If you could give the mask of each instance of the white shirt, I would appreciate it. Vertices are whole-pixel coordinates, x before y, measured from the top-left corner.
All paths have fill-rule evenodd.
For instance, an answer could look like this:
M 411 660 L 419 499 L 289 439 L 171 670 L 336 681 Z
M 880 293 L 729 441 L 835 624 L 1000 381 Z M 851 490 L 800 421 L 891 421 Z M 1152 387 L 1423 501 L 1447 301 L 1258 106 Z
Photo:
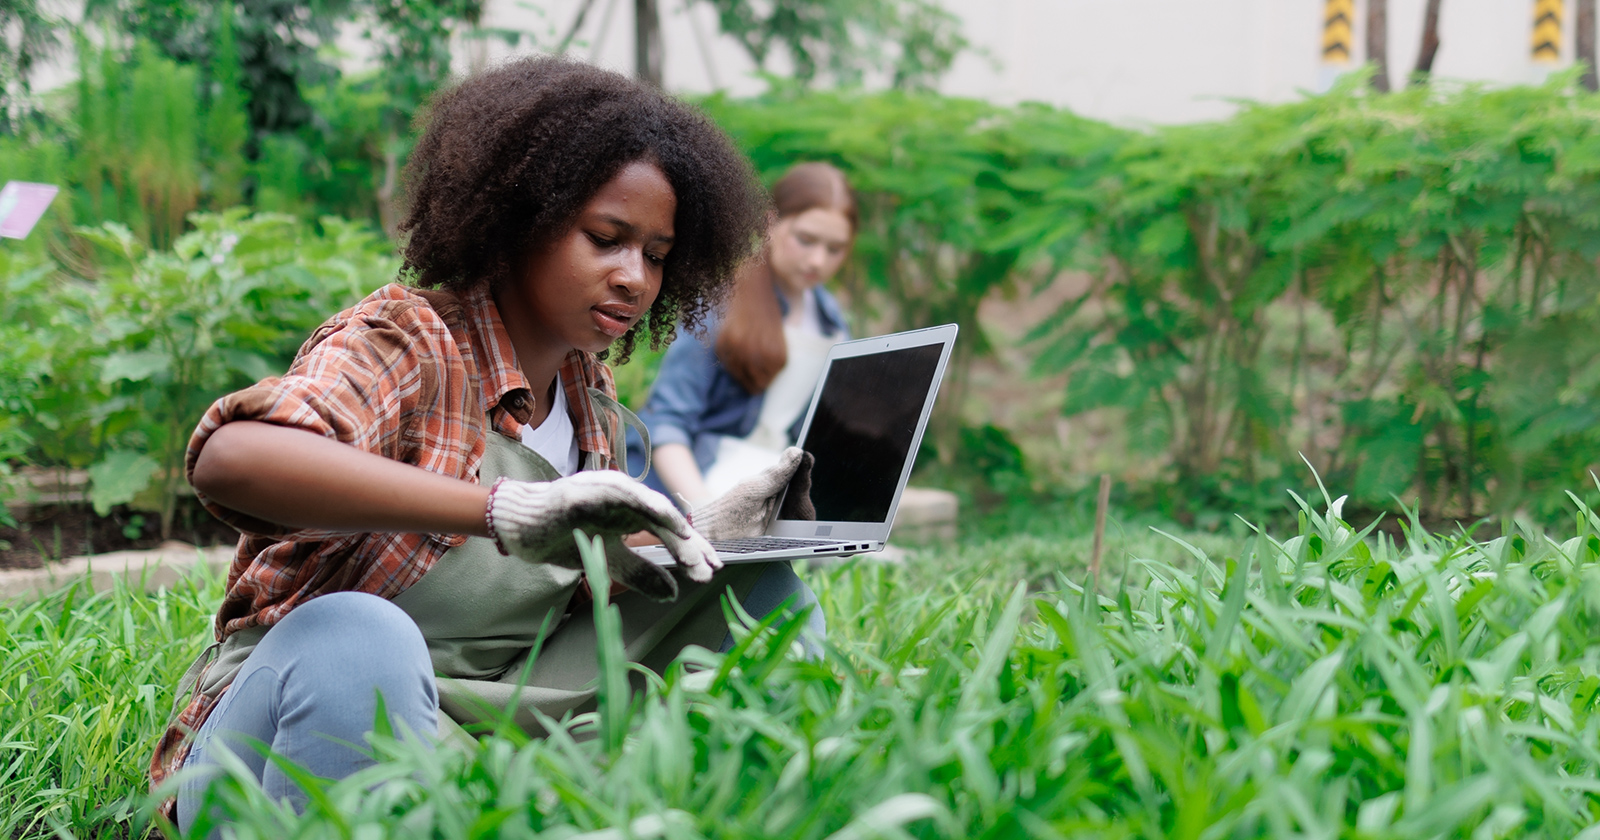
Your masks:
M 819 336 L 825 335 L 818 297 L 814 288 L 808 288 L 802 293 L 800 301 L 792 308 L 790 314 L 784 318 L 786 327 L 796 327 L 805 334 Z
M 558 381 L 555 390 L 555 400 L 545 420 L 537 427 L 524 425 L 521 432 L 522 443 L 542 456 L 563 476 L 570 476 L 578 471 L 580 463 L 580 451 L 578 447 L 574 426 L 568 411 L 568 405 L 563 388 Z

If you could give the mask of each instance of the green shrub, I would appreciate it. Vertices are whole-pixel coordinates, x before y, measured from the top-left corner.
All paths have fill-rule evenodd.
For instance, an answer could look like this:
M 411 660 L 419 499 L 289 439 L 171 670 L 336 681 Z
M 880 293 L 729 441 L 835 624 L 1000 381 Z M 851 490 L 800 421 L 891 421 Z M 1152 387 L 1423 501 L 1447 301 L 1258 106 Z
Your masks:
M 96 383 L 95 359 L 96 345 L 92 321 L 85 308 L 92 290 L 87 285 L 66 279 L 48 259 L 0 250 L 0 403 L 4 409 L 4 419 L 0 419 L 0 440 L 5 441 L 5 460 L 31 462 L 64 468 L 85 466 L 96 452 L 96 405 L 105 402 Z
M 313 327 L 395 276 L 399 264 L 389 243 L 368 227 L 328 216 L 318 229 L 285 215 L 248 214 L 241 208 L 222 214 L 196 214 L 169 251 L 150 249 L 124 225 L 76 229 L 90 256 L 72 272 L 44 262 L 28 263 L 0 255 L 0 313 L 8 316 L 0 330 L 16 332 L 0 351 L 0 400 L 16 408 L 0 431 L 16 442 L 9 454 L 44 466 L 90 468 L 92 501 L 99 512 L 143 498 L 146 508 L 160 512 L 163 534 L 170 533 L 176 496 L 183 488 L 183 452 L 196 422 L 209 403 L 228 392 L 282 372 Z
M 1429 515 L 1464 517 L 1523 509 L 1551 518 L 1566 504 L 1560 488 L 1580 486 L 1600 444 L 1594 433 L 1593 356 L 1582 349 L 1600 329 L 1594 237 L 1600 171 L 1592 164 L 1600 131 L 1593 98 L 1562 76 L 1539 88 L 1424 90 L 1374 97 L 1353 83 L 1295 104 L 1247 107 L 1225 122 L 1163 129 L 1129 140 L 1096 189 L 1065 206 L 1043 204 L 1015 217 L 1015 224 L 1041 224 L 1064 211 L 1084 221 L 1064 242 L 1100 274 L 1094 293 L 1041 328 L 1040 370 L 1071 373 L 1066 411 L 1112 408 L 1141 428 L 1145 454 L 1165 453 L 1176 474 L 1179 497 L 1229 478 L 1274 483 L 1302 450 L 1368 509 L 1387 508 L 1392 493 L 1416 499 Z

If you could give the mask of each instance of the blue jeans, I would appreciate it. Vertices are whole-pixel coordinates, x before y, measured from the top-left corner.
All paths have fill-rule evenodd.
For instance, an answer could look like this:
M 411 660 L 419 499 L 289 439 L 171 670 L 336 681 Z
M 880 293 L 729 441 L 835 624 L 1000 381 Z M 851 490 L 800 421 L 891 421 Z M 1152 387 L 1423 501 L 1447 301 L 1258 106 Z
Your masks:
M 789 562 L 766 563 L 766 568 L 741 602 L 741 606 L 755 619 L 762 619 L 792 597 L 791 610 L 797 613 L 811 607 L 800 641 L 808 657 L 819 658 L 822 654 L 822 644 L 826 637 L 826 624 L 818 599 L 809 587 L 796 576 Z M 724 653 L 733 647 L 734 639 L 730 631 L 720 650 Z
M 183 781 L 177 800 L 178 826 L 192 825 L 207 786 L 223 771 L 213 755 L 220 750 L 231 750 L 252 772 L 275 801 L 285 797 L 302 809 L 306 794 L 263 754 L 258 744 L 323 778 L 342 778 L 374 763 L 362 750 L 375 719 L 377 694 L 381 692 L 397 733 L 408 730 L 430 736 L 437 732 L 438 699 L 430 659 L 423 637 L 410 617 L 388 600 L 365 593 L 341 592 L 320 596 L 292 610 L 262 638 L 199 731 L 184 766 L 199 769 Z
M 200 729 L 183 767 L 189 772 L 177 796 L 178 827 L 192 826 L 208 785 L 223 772 L 214 754 L 229 749 L 251 770 L 269 796 L 303 809 L 306 794 L 260 751 L 261 744 L 320 778 L 343 778 L 374 763 L 362 750 L 374 723 L 377 696 L 381 692 L 395 730 L 431 736 L 438 731 L 438 698 L 432 665 L 424 639 L 412 619 L 389 600 L 363 593 L 341 592 L 320 596 L 292 610 L 262 638 Z M 810 656 L 820 655 L 826 627 L 814 594 L 785 563 L 771 563 L 741 603 L 756 618 L 763 617 L 793 596 L 795 611 L 812 606 L 802 643 Z M 733 646 L 730 632 L 722 650 Z

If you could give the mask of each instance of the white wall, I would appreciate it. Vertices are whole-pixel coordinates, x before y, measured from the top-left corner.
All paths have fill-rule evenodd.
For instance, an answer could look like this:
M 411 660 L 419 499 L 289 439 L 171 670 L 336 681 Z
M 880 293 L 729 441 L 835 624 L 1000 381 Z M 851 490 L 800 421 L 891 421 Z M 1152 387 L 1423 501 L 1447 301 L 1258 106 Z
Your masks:
M 967 38 L 982 51 L 963 56 L 942 83 L 943 92 L 1007 103 L 1031 100 L 1066 106 L 1084 114 L 1125 124 L 1172 123 L 1224 117 L 1235 108 L 1229 100 L 1287 101 L 1306 91 L 1325 89 L 1340 68 L 1325 67 L 1320 60 L 1322 0 L 942 0 L 962 20 Z M 1435 76 L 1444 79 L 1507 84 L 1539 81 L 1551 68 L 1529 59 L 1533 0 L 1443 0 Z M 736 42 L 716 34 L 715 17 L 708 5 L 662 0 L 668 88 L 699 92 L 720 88 L 739 94 L 757 93 L 764 86 L 750 74 L 753 66 Z M 625 73 L 632 70 L 632 0 L 597 0 L 573 52 Z M 540 0 L 534 12 L 525 0 L 489 0 L 489 23 L 544 31 L 547 46 L 566 30 L 582 0 Z M 1418 53 L 1425 0 L 1388 0 L 1391 83 L 1402 85 Z M 1357 0 L 1356 58 L 1363 61 L 1365 0 Z M 1572 60 L 1573 3 L 1568 0 L 1563 60 Z M 497 43 L 484 52 L 481 61 L 507 54 Z M 601 26 L 608 4 L 612 9 L 609 28 L 602 34 Z M 702 51 L 694 27 L 710 46 Z
M 974 55 L 961 59 L 942 87 L 947 92 L 1008 102 L 1036 100 L 1067 106 L 1083 114 L 1124 123 L 1181 122 L 1226 116 L 1233 109 L 1230 99 L 1284 100 L 1293 97 L 1297 89 L 1312 87 L 1317 80 L 1320 3 L 1315 0 L 1213 0 L 1207 3 L 1158 0 L 949 0 L 951 7 L 968 23 L 968 37 L 1000 60 L 998 71 Z

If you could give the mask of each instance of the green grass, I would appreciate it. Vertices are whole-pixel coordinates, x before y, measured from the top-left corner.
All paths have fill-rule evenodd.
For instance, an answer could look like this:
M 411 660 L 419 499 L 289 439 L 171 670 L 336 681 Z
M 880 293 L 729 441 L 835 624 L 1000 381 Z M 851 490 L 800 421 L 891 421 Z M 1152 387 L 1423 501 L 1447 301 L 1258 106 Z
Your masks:
M 810 573 L 829 618 L 831 649 L 824 662 L 799 661 L 788 653 L 795 626 L 754 627 L 729 656 L 689 656 L 700 674 L 676 667 L 642 699 L 609 689 L 600 710 L 537 742 L 506 731 L 468 752 L 429 752 L 383 736 L 374 745 L 386 760 L 350 780 L 319 783 L 308 815 L 298 819 L 240 783 L 215 788 L 240 837 L 772 837 L 1381 838 L 1599 837 L 1600 803 L 1600 519 L 1583 509 L 1570 533 L 1555 538 L 1511 527 L 1493 542 L 1413 531 L 1405 547 L 1342 523 L 1328 502 L 1303 509 L 1297 534 L 1174 540 L 1144 531 L 1115 534 L 1098 595 L 1080 589 L 1087 534 L 1056 543 L 1020 534 L 927 549 L 906 568 L 860 563 Z M 62 596 L 2 609 L 0 832 L 14 836 L 138 834 L 147 749 L 165 721 L 171 691 L 220 592 L 215 581 L 169 595 Z
M 82 836 L 123 834 L 141 804 L 138 795 L 146 786 L 145 772 L 155 738 L 169 720 L 174 686 L 201 647 L 221 593 L 221 582 L 213 580 L 146 596 L 124 588 L 93 595 L 76 586 L 41 600 L 0 605 L 0 837 L 36 837 L 67 829 Z

